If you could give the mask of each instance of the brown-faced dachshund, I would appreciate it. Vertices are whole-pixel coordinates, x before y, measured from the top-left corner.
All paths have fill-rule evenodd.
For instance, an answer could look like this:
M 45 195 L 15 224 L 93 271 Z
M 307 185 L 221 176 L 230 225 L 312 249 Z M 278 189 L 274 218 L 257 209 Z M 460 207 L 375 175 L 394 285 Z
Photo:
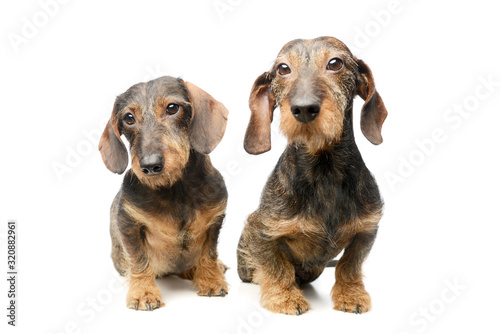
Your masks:
M 261 304 L 272 312 L 299 315 L 308 310 L 309 304 L 299 287 L 316 279 L 331 260 L 344 251 L 336 266 L 335 281 L 331 294 L 335 309 L 360 314 L 371 309 L 371 299 L 364 286 L 362 278 L 362 265 L 374 242 L 382 214 L 383 204 L 376 182 L 364 163 L 354 139 L 353 126 L 353 99 L 358 95 L 365 101 L 361 111 L 361 129 L 366 138 L 375 145 L 382 143 L 381 128 L 387 114 L 383 101 L 376 90 L 371 70 L 363 61 L 354 57 L 343 43 L 333 37 L 322 37 L 311 40 L 294 40 L 285 45 L 280 52 L 271 70 L 259 76 L 254 83 L 249 100 L 251 115 L 244 142 L 246 152 L 259 155 L 271 149 L 270 128 L 274 109 L 279 107 L 281 111 L 280 131 L 288 138 L 288 145 L 271 174 L 263 191 L 260 206 L 248 218 L 238 245 L 238 274 L 243 281 L 259 284 L 261 288 Z
M 112 260 L 117 271 L 129 280 L 129 288 L 126 300 L 127 307 L 139 310 L 153 310 L 164 305 L 155 278 L 173 275 L 192 280 L 202 296 L 224 296 L 229 290 L 224 275 L 226 266 L 218 259 L 217 246 L 219 232 L 224 218 L 227 199 L 227 191 L 221 174 L 214 168 L 208 155 L 219 143 L 225 131 L 228 111 L 222 104 L 193 84 L 173 77 L 162 77 L 155 80 L 135 85 L 117 97 L 111 116 L 99 143 L 99 149 L 105 164 L 112 172 L 120 174 L 126 170 L 128 163 L 128 152 L 121 138 L 122 133 L 130 143 L 131 167 L 126 173 L 120 190 L 114 199 L 111 209 L 111 220 Z

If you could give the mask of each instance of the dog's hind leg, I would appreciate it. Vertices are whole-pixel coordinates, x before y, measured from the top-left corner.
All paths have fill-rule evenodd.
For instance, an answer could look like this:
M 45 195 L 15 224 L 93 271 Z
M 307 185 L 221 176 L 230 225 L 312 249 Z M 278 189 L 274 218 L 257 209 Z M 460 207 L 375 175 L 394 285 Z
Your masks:
M 247 283 L 252 282 L 254 268 L 251 264 L 251 259 L 247 251 L 247 247 L 244 240 L 243 235 L 242 235 L 239 240 L 237 252 L 237 271 L 239 276 L 242 281 Z
M 128 269 L 127 262 L 125 259 L 123 249 L 121 244 L 118 238 L 114 235 L 113 226 L 111 226 L 111 231 L 112 247 L 111 256 L 113 263 L 114 266 L 118 273 L 122 276 L 126 276 L 127 271 Z
M 126 260 L 124 254 L 123 247 L 120 240 L 119 232 L 117 223 L 118 205 L 119 200 L 121 196 L 121 190 L 116 196 L 111 207 L 110 214 L 110 233 L 111 237 L 112 245 L 111 257 L 115 268 L 121 276 L 125 276 L 129 268 Z

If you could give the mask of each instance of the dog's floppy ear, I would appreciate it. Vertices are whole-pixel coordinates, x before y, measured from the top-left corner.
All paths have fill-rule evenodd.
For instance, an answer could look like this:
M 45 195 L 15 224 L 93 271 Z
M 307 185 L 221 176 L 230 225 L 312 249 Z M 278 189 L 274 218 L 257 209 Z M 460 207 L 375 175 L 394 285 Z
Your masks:
M 383 141 L 381 133 L 382 126 L 388 114 L 382 99 L 375 88 L 374 78 L 370 69 L 362 60 L 357 59 L 358 69 L 359 73 L 357 89 L 356 93 L 365 101 L 361 111 L 361 129 L 364 135 L 372 144 L 377 145 L 382 143 Z
M 100 139 L 99 145 L 98 147 L 105 165 L 108 169 L 114 173 L 122 174 L 126 170 L 128 163 L 128 153 L 126 147 L 121 139 L 116 116 L 117 108 L 117 102 L 116 100 L 111 117 L 106 126 Z
M 249 100 L 249 104 L 251 112 L 250 120 L 245 134 L 244 147 L 248 153 L 256 155 L 269 151 L 271 148 L 271 124 L 275 107 L 275 98 L 270 87 L 272 80 L 270 73 L 266 72 L 257 78 L 253 85 Z
M 190 138 L 191 144 L 196 151 L 206 154 L 212 152 L 222 139 L 225 132 L 228 115 L 228 111 L 223 104 L 216 100 L 204 90 L 189 82 L 184 82 L 186 88 L 191 101 L 192 109 L 192 119 L 190 131 Z

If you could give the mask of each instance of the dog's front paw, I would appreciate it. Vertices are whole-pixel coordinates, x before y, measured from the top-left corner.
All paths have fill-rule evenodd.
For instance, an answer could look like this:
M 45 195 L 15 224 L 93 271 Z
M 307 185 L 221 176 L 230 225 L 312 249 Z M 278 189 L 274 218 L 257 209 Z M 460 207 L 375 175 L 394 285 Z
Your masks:
M 152 311 L 165 305 L 162 301 L 161 293 L 157 286 L 148 286 L 144 287 L 138 286 L 131 286 L 128 292 L 126 301 L 127 307 L 132 309 L 139 310 Z
M 371 309 L 371 297 L 365 289 L 363 282 L 348 283 L 344 283 L 336 282 L 332 290 L 332 297 L 334 304 L 334 309 L 345 312 L 360 314 L 367 312 Z
M 211 297 L 215 296 L 219 296 L 224 297 L 228 292 L 228 284 L 226 281 L 224 274 L 228 267 L 227 267 L 219 260 L 215 261 L 211 260 L 203 265 L 199 265 L 195 267 L 194 272 L 193 278 L 193 282 L 199 289 L 198 295 Z
M 309 308 L 309 303 L 298 288 L 293 287 L 288 289 L 284 289 L 279 291 L 276 290 L 264 292 L 262 296 L 261 301 L 262 306 L 272 312 L 277 313 L 281 313 L 291 315 L 300 315 L 306 312 Z
M 228 292 L 228 285 L 225 279 L 217 279 L 219 280 L 210 281 L 198 282 L 198 284 L 199 290 L 198 295 L 203 296 L 213 297 L 214 296 L 219 296 L 224 297 Z

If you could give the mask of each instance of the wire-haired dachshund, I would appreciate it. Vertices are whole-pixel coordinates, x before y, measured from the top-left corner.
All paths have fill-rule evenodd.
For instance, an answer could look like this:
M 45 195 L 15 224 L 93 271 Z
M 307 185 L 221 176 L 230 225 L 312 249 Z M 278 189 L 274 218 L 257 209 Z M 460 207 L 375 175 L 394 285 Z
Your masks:
M 217 247 L 218 235 L 224 218 L 227 199 L 227 191 L 221 174 L 214 168 L 208 155 L 219 143 L 225 131 L 228 111 L 222 104 L 193 84 L 173 77 L 162 77 L 155 80 L 134 85 L 124 93 L 117 97 L 111 116 L 99 143 L 99 150 L 108 169 L 115 173 L 122 174 L 128 166 L 128 152 L 120 137 L 123 133 L 130 145 L 131 167 L 125 175 L 122 186 L 115 198 L 111 208 L 111 220 L 112 260 L 117 271 L 128 278 L 129 286 L 126 302 L 128 307 L 138 310 L 153 310 L 164 305 L 155 278 L 173 274 L 191 280 L 202 296 L 223 296 L 229 291 L 224 275 L 226 267 L 218 258 Z
M 357 94 L 365 101 L 361 111 L 361 129 L 366 138 L 375 145 L 382 143 L 381 128 L 387 114 L 383 101 L 375 89 L 374 79 L 370 69 L 363 61 L 354 57 L 343 43 L 333 37 L 321 37 L 316 39 L 291 41 L 282 48 L 271 70 L 260 75 L 254 83 L 249 101 L 251 116 L 243 144 L 248 153 L 260 154 L 271 149 L 270 126 L 275 108 L 280 107 L 281 113 L 280 131 L 288 138 L 288 144 L 264 187 L 259 208 L 248 217 L 238 245 L 238 273 L 243 282 L 253 282 L 261 285 L 261 304 L 272 312 L 299 315 L 308 310 L 309 304 L 302 294 L 300 286 L 316 279 L 322 272 L 327 264 L 344 250 L 335 270 L 336 281 L 331 292 L 335 310 L 357 313 L 367 312 L 371 307 L 371 299 L 364 286 L 362 278 L 362 265 L 374 242 L 382 213 L 383 203 L 375 180 L 365 165 L 354 140 L 353 125 L 353 100 Z

